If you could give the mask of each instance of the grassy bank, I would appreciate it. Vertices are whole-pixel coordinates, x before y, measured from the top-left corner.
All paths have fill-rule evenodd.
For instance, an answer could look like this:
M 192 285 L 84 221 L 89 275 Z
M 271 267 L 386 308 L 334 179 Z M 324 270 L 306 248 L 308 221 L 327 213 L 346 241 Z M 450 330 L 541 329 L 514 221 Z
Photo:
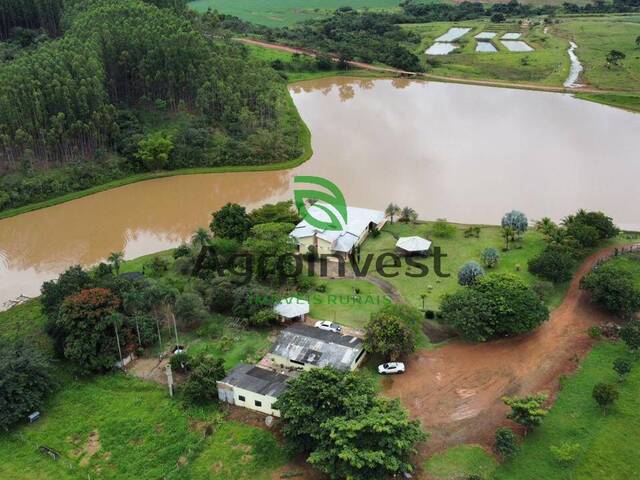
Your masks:
M 574 97 L 584 100 L 591 101 L 597 103 L 616 107 L 635 112 L 640 112 L 640 94 L 602 94 L 578 93 Z

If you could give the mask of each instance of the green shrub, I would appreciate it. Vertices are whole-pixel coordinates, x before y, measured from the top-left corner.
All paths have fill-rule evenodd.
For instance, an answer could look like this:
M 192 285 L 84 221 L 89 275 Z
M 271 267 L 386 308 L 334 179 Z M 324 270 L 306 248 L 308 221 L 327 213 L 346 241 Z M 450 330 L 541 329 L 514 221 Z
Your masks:
M 431 233 L 434 237 L 443 238 L 452 238 L 455 234 L 457 230 L 455 226 L 450 224 L 446 219 L 437 219 L 433 224 L 431 228 Z
M 545 279 L 557 283 L 570 280 L 575 266 L 575 262 L 572 256 L 566 248 L 549 246 L 537 256 L 528 262 L 528 271 Z
M 192 364 L 192 359 L 190 355 L 186 352 L 183 352 L 172 355 L 170 359 L 170 364 L 173 371 L 176 371 L 181 373 L 185 373 L 191 370 Z
M 558 446 L 553 445 L 549 448 L 552 456 L 556 462 L 565 467 L 567 467 L 575 462 L 576 458 L 579 453 L 581 449 L 581 445 L 577 443 L 565 442 Z
M 516 454 L 519 449 L 516 436 L 512 429 L 505 427 L 501 427 L 496 430 L 495 435 L 495 450 L 502 458 L 506 459 L 511 457 Z

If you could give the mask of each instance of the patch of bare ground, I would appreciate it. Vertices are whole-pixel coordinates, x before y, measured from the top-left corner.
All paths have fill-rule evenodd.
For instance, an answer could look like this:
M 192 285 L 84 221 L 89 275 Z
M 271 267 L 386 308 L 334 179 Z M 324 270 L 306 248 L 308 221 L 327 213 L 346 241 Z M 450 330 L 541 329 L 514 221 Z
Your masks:
M 586 331 L 591 326 L 612 321 L 611 317 L 591 304 L 586 294 L 578 288 L 580 280 L 598 260 L 611 254 L 612 249 L 606 249 L 588 257 L 574 277 L 563 303 L 551 313 L 550 319 L 532 334 L 480 344 L 470 344 L 457 339 L 439 349 L 417 352 L 408 359 L 406 374 L 394 377 L 384 385 L 384 395 L 399 398 L 408 409 L 412 417 L 420 420 L 425 430 L 430 433 L 430 440 L 419 448 L 419 456 L 423 459 L 434 453 L 459 444 L 474 443 L 491 450 L 495 429 L 509 423 L 506 419 L 507 408 L 502 401 L 502 396 L 546 392 L 553 399 L 559 388 L 559 378 L 574 370 L 593 344 Z

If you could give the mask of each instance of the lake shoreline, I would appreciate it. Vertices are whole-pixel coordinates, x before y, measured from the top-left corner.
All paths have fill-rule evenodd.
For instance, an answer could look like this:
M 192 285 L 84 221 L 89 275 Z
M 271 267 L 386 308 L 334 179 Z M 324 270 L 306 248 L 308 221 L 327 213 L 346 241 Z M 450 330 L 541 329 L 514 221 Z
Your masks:
M 298 110 L 289 96 L 295 115 L 299 116 L 300 126 L 299 136 L 303 152 L 297 157 L 287 161 L 267 164 L 249 165 L 234 165 L 210 167 L 201 167 L 134 174 L 89 188 L 49 199 L 0 212 L 0 220 L 58 205 L 99 193 L 132 184 L 149 180 L 178 176 L 217 173 L 265 172 L 291 169 L 301 165 L 310 159 L 313 154 L 310 129 L 302 119 Z

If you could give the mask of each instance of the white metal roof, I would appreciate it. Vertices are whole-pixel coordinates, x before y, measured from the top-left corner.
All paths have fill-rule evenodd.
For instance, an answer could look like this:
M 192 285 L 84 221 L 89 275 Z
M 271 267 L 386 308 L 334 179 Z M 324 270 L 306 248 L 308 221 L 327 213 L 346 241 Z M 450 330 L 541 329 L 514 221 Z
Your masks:
M 307 301 L 293 297 L 289 297 L 280 301 L 274 308 L 275 312 L 279 315 L 286 318 L 294 318 L 303 315 L 308 314 L 310 309 L 309 304 Z
M 400 237 L 396 243 L 396 247 L 400 248 L 406 251 L 412 252 L 427 251 L 430 249 L 432 243 L 431 241 L 418 236 L 413 236 L 409 237 Z
M 319 238 L 331 243 L 332 250 L 340 252 L 349 252 L 367 229 L 370 223 L 380 224 L 385 216 L 384 212 L 375 210 L 356 207 L 347 207 L 347 221 L 342 230 L 323 230 L 313 226 L 303 219 L 290 234 L 293 238 L 300 239 L 315 235 Z M 329 215 L 323 210 L 314 205 L 308 208 L 309 215 L 326 222 L 330 221 Z M 330 205 L 324 204 L 322 206 L 332 209 Z M 336 215 L 338 219 L 341 216 Z

